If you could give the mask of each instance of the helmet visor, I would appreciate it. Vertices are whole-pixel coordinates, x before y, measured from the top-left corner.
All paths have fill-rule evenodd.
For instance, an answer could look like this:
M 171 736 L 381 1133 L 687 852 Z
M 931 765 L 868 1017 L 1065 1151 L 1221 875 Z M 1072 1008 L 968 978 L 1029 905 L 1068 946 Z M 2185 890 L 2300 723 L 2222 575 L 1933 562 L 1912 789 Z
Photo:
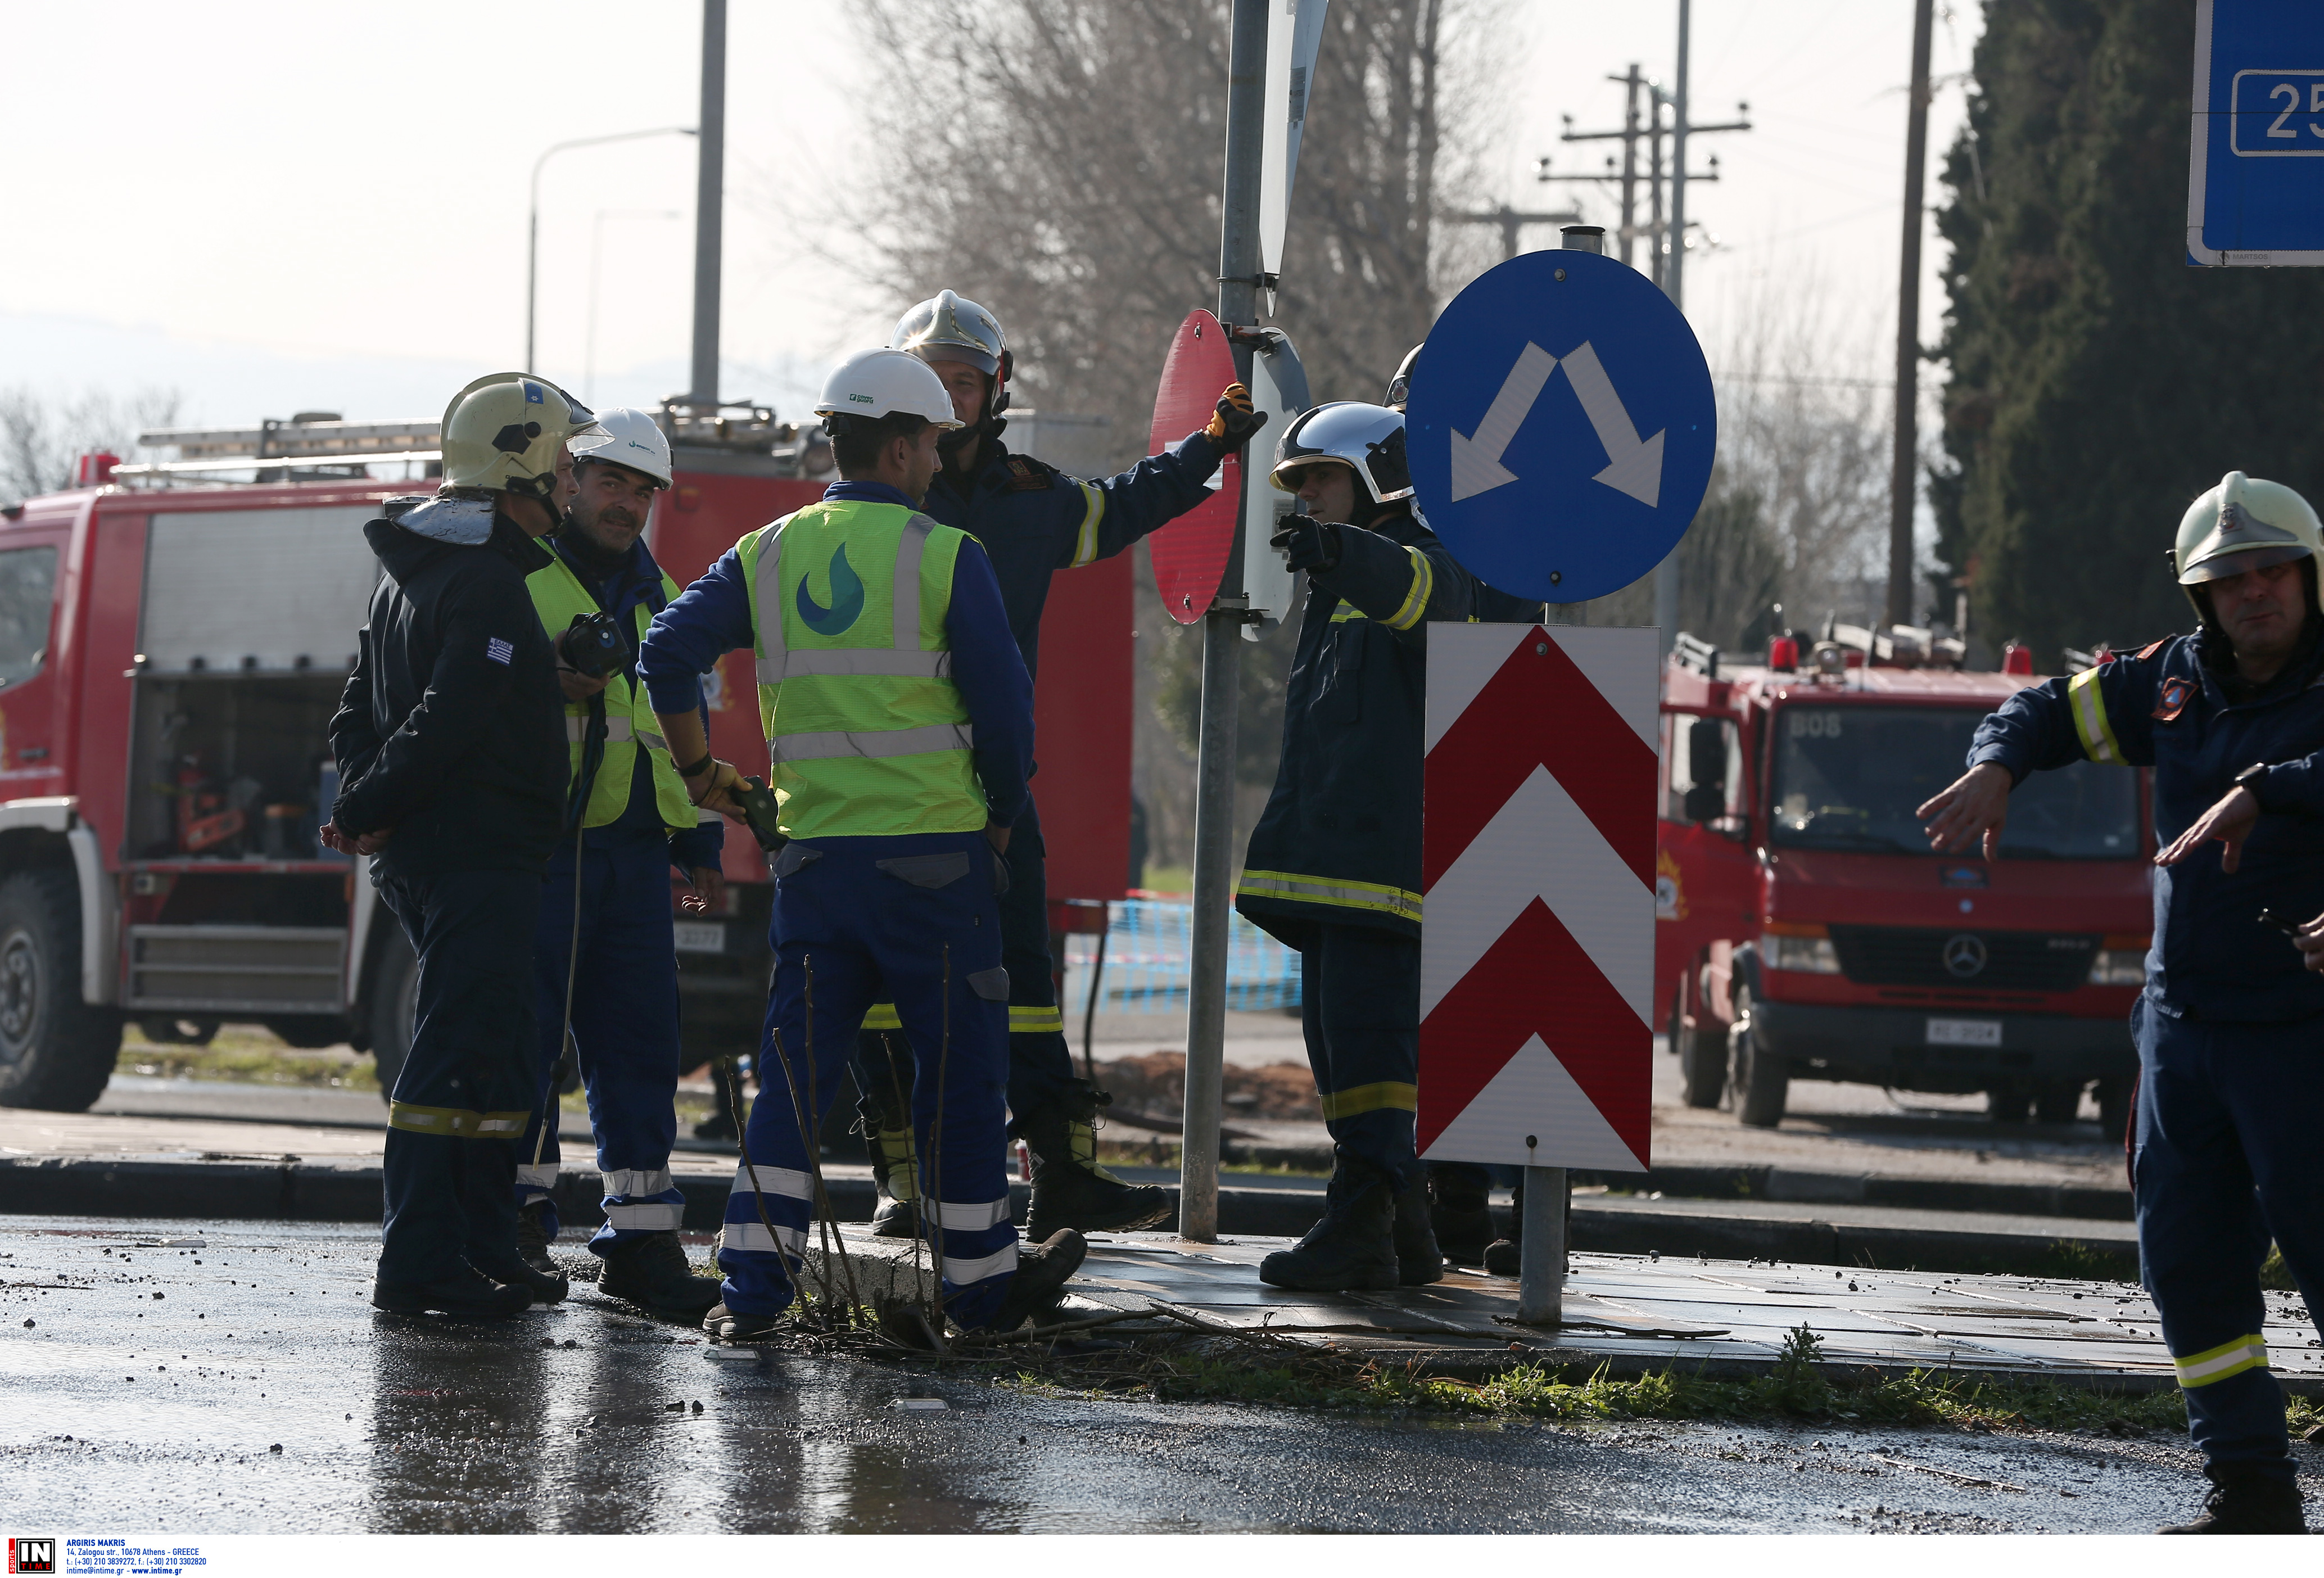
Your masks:
M 1277 491 L 1296 494 L 1305 485 L 1316 468 L 1323 466 L 1342 466 L 1352 473 L 1355 469 L 1351 463 L 1337 457 L 1311 453 L 1286 456 L 1276 464 L 1268 475 L 1268 481 Z
M 2308 557 L 2311 551 L 2302 544 L 2261 544 L 2251 548 L 2216 554 L 2189 568 L 2179 576 L 2180 585 L 2191 586 L 2212 582 Z

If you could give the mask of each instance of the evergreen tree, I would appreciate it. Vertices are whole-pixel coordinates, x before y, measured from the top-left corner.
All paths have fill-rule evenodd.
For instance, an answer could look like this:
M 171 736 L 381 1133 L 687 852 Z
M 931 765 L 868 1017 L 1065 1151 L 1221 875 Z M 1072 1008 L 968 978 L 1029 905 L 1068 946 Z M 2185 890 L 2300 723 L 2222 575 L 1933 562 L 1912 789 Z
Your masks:
M 1957 469 L 1933 479 L 1941 558 L 1971 581 L 1972 628 L 1990 641 L 2025 640 L 2046 667 L 2068 646 L 2132 645 L 2190 626 L 2192 615 L 2163 561 L 2186 505 L 2231 469 L 2282 482 L 2324 503 L 2324 279 L 2312 270 L 2190 269 L 2184 249 L 2195 0 L 2009 0 L 1987 6 L 1967 126 L 1947 157 L 1939 230 L 1950 247 L 1944 445 Z

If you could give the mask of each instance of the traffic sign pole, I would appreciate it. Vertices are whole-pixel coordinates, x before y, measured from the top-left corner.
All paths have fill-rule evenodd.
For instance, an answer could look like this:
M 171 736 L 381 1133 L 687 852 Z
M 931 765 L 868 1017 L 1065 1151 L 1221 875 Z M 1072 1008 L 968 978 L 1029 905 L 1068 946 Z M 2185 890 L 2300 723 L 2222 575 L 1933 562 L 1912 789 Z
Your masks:
M 1569 1190 L 1567 1168 L 1527 1166 L 1522 1169 L 1523 1213 L 1520 1249 L 1520 1279 L 1517 1320 L 1526 1324 L 1555 1326 L 1562 1322 L 1562 1292 L 1565 1264 Z
M 1226 957 L 1231 911 L 1236 729 L 1245 599 L 1240 584 L 1225 587 L 1204 619 L 1204 660 L 1196 788 L 1196 815 L 1185 1102 L 1183 1110 L 1179 1232 L 1183 1239 L 1215 1241 L 1223 1055 Z M 1217 316 L 1225 326 L 1249 326 L 1256 321 L 1260 268 L 1259 220 L 1268 0 L 1234 0 L 1231 24 L 1225 169 Z M 1249 487 L 1250 467 L 1245 466 L 1241 484 Z

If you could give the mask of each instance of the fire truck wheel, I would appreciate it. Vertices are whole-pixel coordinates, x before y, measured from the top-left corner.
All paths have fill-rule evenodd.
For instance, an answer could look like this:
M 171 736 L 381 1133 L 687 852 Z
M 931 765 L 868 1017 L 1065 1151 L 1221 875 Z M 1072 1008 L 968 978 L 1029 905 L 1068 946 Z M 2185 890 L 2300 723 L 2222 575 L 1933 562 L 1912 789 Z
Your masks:
M 0 883 L 0 1105 L 61 1112 L 85 1112 L 106 1088 L 120 1047 L 124 1022 L 117 1012 L 87 1005 L 81 1001 L 78 895 L 70 869 L 46 868 L 18 872 Z
M 2035 1089 L 2035 1121 L 2047 1124 L 2070 1123 L 2076 1121 L 2084 1087 L 2082 1082 L 2070 1080 L 2043 1081 Z
M 416 956 L 400 927 L 390 927 L 384 937 L 370 996 L 370 1039 L 383 1102 L 388 1101 L 413 1039 L 418 967 Z
M 2108 1144 L 2119 1144 L 2125 1141 L 2130 1126 L 2136 1087 L 2134 1075 L 2118 1075 L 2101 1078 L 2097 1084 L 2100 1132 Z
M 1739 983 L 1734 988 L 1735 1020 L 1728 1034 L 1729 1080 L 1734 1092 L 1738 1121 L 1746 1126 L 1771 1128 L 1779 1124 L 1787 1103 L 1789 1071 L 1785 1062 L 1759 1045 L 1753 1029 L 1749 986 Z
M 1683 991 L 1674 997 L 1667 1037 L 1680 1061 L 1683 1099 L 1688 1106 L 1700 1109 L 1716 1109 L 1725 1093 L 1726 1071 L 1722 1044 L 1706 1028 L 1690 1031 L 1683 1028 Z

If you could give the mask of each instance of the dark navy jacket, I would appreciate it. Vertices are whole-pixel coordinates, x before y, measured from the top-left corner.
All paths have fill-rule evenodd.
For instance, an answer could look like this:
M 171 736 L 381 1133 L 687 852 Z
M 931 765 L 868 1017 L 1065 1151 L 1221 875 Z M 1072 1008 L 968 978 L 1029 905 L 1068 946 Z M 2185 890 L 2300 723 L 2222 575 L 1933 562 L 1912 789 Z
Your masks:
M 1054 573 L 1111 557 L 1204 502 L 1224 452 L 1200 429 L 1160 455 L 1149 456 L 1117 476 L 1082 482 L 1037 459 L 1010 453 L 997 438 L 982 438 L 977 469 L 965 488 L 947 472 L 940 471 L 920 507 L 928 517 L 976 537 L 990 558 L 1010 628 L 1028 674 L 1038 673 L 1039 623 Z
M 583 837 L 592 849 L 625 848 L 666 843 L 670 863 L 682 872 L 719 867 L 724 838 L 724 819 L 712 815 L 695 827 L 673 833 L 665 828 L 656 798 L 650 753 L 641 749 L 634 753 L 631 795 L 621 815 L 611 824 L 588 829 Z M 665 604 L 662 571 L 641 540 L 633 544 L 623 565 L 610 576 L 581 559 L 560 534 L 548 545 L 594 597 L 601 610 L 614 615 L 629 647 L 632 674 L 638 659 L 634 609 L 643 605 L 657 614 Z M 569 867 L 573 860 L 571 817 L 583 792 L 581 780 L 569 785 L 567 829 L 550 862 L 552 866 Z M 586 773 L 595 774 L 595 759 L 585 761 Z
M 961 545 L 945 628 L 952 658 L 950 675 L 972 719 L 973 763 L 993 821 L 1012 826 L 1028 803 L 1033 739 L 1031 681 L 1011 640 L 991 564 L 974 541 Z M 656 712 L 669 715 L 701 706 L 700 678 L 724 652 L 755 646 L 748 586 L 736 549 L 730 549 L 651 623 L 640 664 Z M 883 484 L 836 482 L 825 489 L 825 498 L 912 505 L 906 494 Z
M 1312 573 L 1286 698 L 1284 742 L 1277 784 L 1250 842 L 1236 907 L 1251 921 L 1295 949 L 1308 947 L 1318 922 L 1375 926 L 1417 937 L 1421 915 L 1424 703 L 1427 622 L 1468 620 L 1475 604 L 1475 583 L 1426 527 L 1408 513 L 1378 521 L 1370 531 L 1341 526 L 1342 559 L 1330 572 Z
M 2303 923 L 2324 909 L 2324 648 L 2294 663 L 2255 697 L 2232 704 L 2199 653 L 2198 637 L 2170 638 L 2079 675 L 2021 691 L 1979 725 L 1969 763 L 1997 762 L 2020 782 L 2029 771 L 2062 767 L 2079 760 L 2153 768 L 2155 832 L 2166 845 L 2231 789 L 2236 774 L 2257 762 L 2277 765 L 2255 790 L 2264 808 L 2232 875 L 2220 870 L 2221 845 L 2212 842 L 2181 864 L 2154 872 L 2153 944 L 2147 961 L 2146 995 L 2169 1013 L 2218 1020 L 2288 1021 L 2324 1013 L 2324 977 L 2306 970 L 2289 939 L 2256 918 L 2263 908 Z

